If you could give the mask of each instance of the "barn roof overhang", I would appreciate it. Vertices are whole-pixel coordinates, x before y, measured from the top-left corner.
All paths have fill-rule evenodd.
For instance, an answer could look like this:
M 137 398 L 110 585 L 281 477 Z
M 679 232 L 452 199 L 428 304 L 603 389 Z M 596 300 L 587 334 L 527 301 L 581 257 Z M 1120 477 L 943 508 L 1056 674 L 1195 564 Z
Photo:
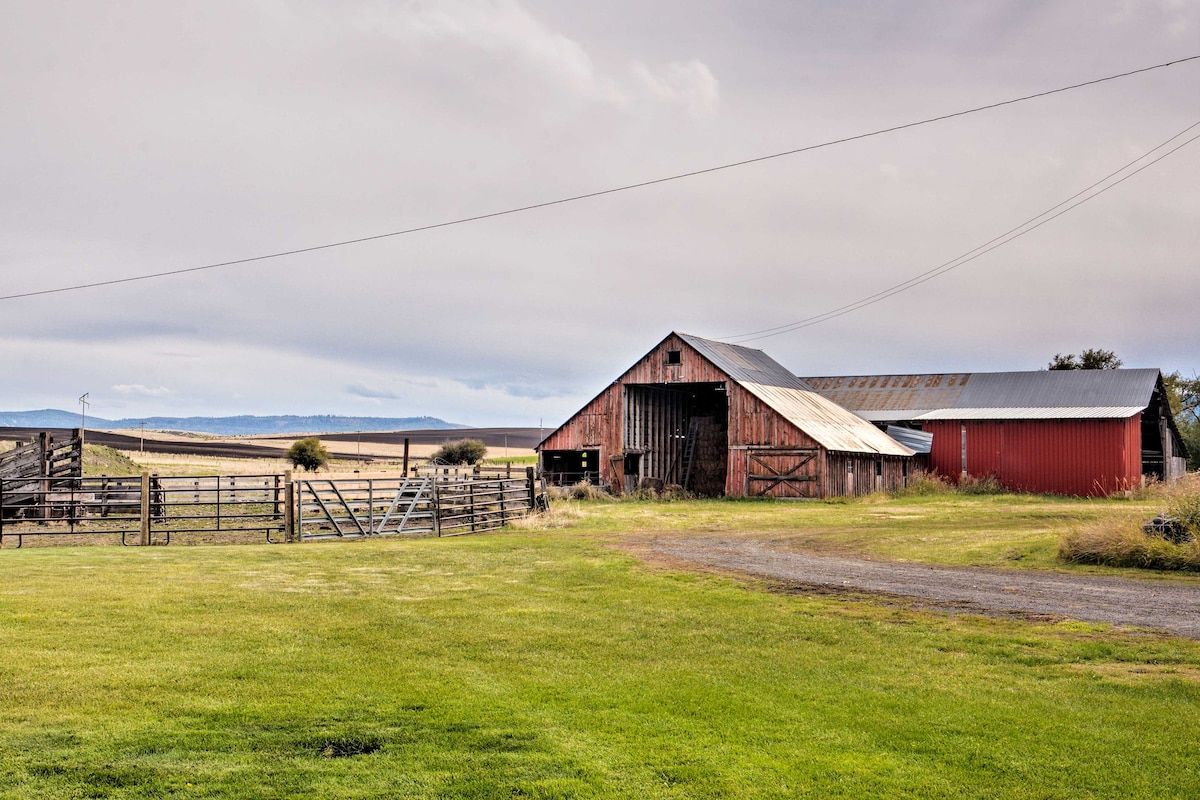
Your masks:
M 1109 407 L 1100 406 L 1096 407 L 1053 407 L 953 408 L 930 411 L 911 418 L 916 421 L 953 420 L 1062 420 L 1087 419 L 1127 419 L 1143 411 L 1145 406 L 1127 406 Z

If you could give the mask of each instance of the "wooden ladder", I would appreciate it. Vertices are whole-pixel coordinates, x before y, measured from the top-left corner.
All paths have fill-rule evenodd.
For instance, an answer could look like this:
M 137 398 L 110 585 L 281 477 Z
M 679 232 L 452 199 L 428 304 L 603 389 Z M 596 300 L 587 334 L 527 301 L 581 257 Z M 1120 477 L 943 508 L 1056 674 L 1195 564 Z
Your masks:
M 688 431 L 684 443 L 682 465 L 681 487 L 687 491 L 694 460 L 696 446 L 702 418 L 695 417 L 689 419 Z

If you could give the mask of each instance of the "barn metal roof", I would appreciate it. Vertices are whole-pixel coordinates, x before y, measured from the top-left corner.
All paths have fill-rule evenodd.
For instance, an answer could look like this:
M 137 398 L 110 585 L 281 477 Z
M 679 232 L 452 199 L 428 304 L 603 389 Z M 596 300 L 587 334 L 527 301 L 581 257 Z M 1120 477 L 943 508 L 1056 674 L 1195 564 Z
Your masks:
M 985 420 L 1052 419 L 1126 419 L 1144 410 L 1146 406 L 1133 406 L 1115 407 L 1099 406 L 1089 407 L 1040 408 L 1035 407 L 993 408 L 957 408 L 934 410 L 912 418 L 916 420 L 952 420 L 956 419 Z
M 1160 375 L 1158 369 L 1122 369 L 1118 370 L 1051 370 L 1018 372 L 826 377 L 804 379 L 820 394 L 867 419 L 880 422 L 921 419 L 1030 419 L 1127 418 L 1145 409 L 1150 403 Z
M 860 417 L 817 393 L 803 381 L 759 350 L 676 333 L 679 337 L 740 385 L 827 449 L 833 451 L 903 456 L 911 456 L 913 451 L 892 439 Z
M 886 430 L 887 435 L 919 454 L 930 454 L 932 449 L 933 434 L 908 428 L 893 425 L 889 425 Z
M 760 350 L 706 339 L 676 332 L 677 336 L 694 348 L 717 367 L 739 383 L 748 382 L 762 385 L 811 391 L 811 387 L 798 377 Z

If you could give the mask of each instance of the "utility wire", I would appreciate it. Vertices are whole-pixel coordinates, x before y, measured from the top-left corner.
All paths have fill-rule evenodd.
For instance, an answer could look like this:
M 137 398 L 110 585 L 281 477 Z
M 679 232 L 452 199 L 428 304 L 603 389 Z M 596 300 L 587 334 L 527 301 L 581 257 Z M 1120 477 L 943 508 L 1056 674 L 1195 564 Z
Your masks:
M 894 286 L 830 311 L 787 324 L 741 334 L 717 338 L 721 340 L 742 343 L 769 338 L 812 326 L 859 310 L 929 281 L 980 257 L 1029 233 L 1106 192 L 1200 138 L 1200 134 L 1193 136 L 1126 175 L 1066 208 L 1062 207 L 1102 185 L 1200 125 L 1198 121 L 1105 177 L 1034 217 L 985 243 L 953 259 Z
M 1179 59 L 1033 94 L 833 140 L 785 151 L 664 177 L 529 205 L 385 233 L 263 255 L 128 277 L 0 296 L 1 301 L 109 286 L 191 273 L 320 251 L 500 217 L 651 186 L 721 171 L 869 138 L 934 123 L 1136 75 L 1200 59 L 1199 54 Z

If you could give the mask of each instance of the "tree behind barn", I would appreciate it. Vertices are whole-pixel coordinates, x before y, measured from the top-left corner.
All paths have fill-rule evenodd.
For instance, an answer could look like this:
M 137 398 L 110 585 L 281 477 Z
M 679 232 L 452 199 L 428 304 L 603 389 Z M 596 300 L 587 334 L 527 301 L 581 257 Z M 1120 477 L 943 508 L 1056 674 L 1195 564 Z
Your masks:
M 1101 349 L 1085 349 L 1078 356 L 1074 354 L 1056 354 L 1048 365 L 1047 370 L 1089 370 L 1118 369 L 1123 365 L 1123 361 L 1112 351 Z
M 1200 376 L 1194 375 L 1190 378 L 1183 377 L 1180 372 L 1176 371 L 1163 377 L 1169 403 L 1182 439 L 1189 452 L 1187 465 L 1189 470 L 1200 470 Z

